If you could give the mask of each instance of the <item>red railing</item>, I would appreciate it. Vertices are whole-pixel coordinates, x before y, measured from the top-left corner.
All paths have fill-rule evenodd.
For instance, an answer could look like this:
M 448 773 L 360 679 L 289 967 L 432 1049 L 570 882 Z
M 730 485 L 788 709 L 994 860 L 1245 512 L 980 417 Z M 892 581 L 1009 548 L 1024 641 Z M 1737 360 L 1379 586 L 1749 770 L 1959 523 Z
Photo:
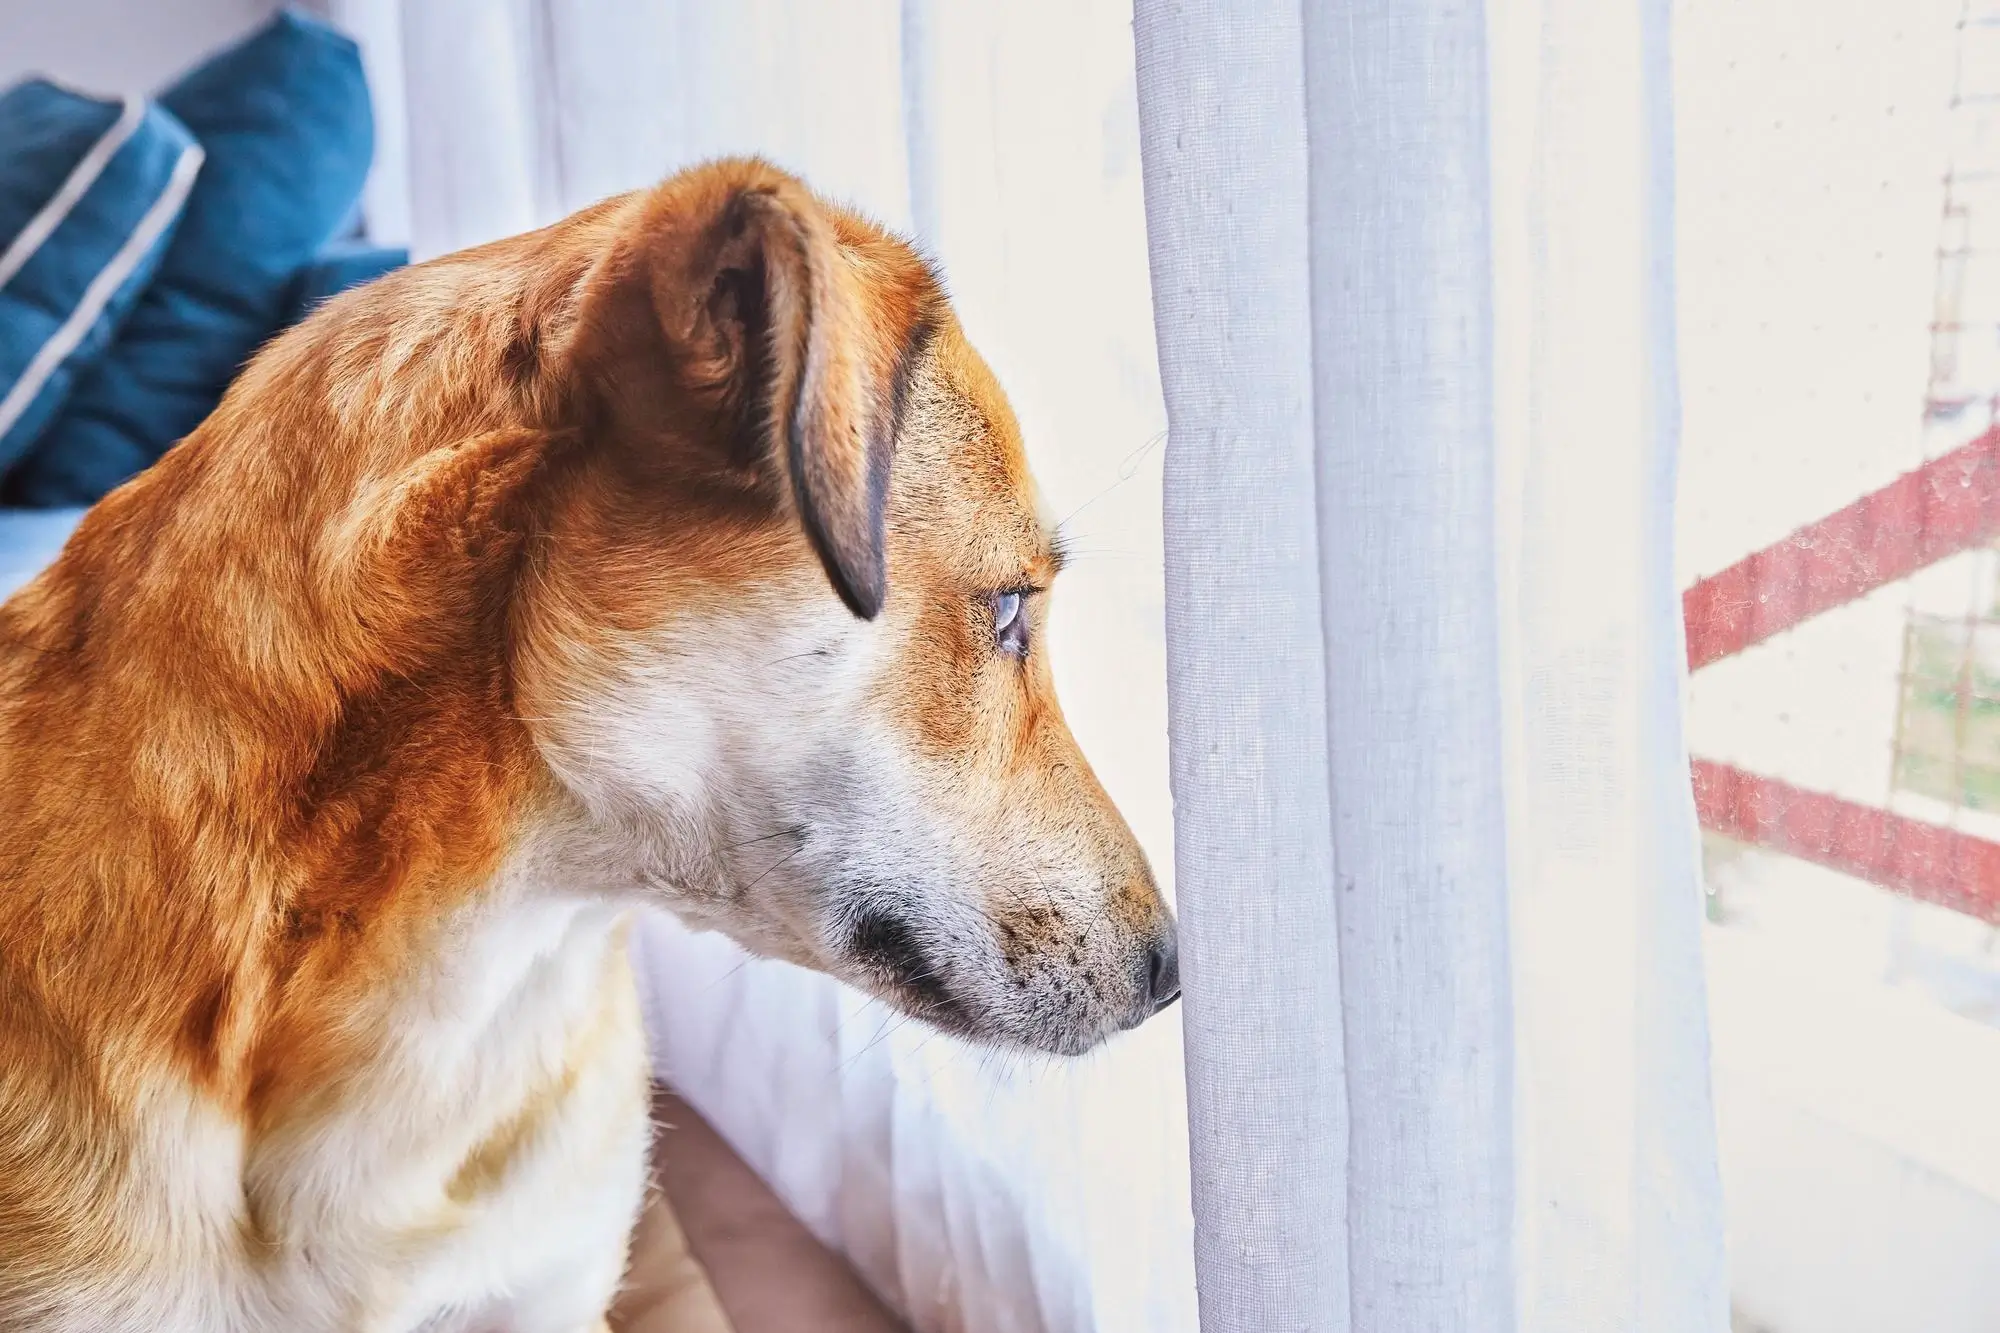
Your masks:
M 1696 804 L 1703 827 L 1722 835 L 1785 853 L 1873 883 L 1905 895 L 2000 924 L 2000 843 L 1802 788 L 1713 761 L 1694 760 L 1693 775 Z
M 1956 554 L 2000 539 L 2000 426 L 1686 590 L 1683 603 L 1690 670 L 1698 670 Z M 1711 761 L 1695 760 L 1693 774 L 1697 807 L 1704 828 L 1860 877 L 1896 892 L 2000 923 L 2000 844 Z

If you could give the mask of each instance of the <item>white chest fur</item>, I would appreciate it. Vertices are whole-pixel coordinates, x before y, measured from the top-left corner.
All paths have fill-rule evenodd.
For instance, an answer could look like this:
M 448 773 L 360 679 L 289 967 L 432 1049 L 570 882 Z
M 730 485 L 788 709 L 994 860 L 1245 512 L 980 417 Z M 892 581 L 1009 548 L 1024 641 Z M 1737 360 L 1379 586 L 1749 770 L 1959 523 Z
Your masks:
M 149 1119 L 151 1166 L 135 1179 L 135 1214 L 172 1219 L 172 1269 L 154 1268 L 121 1295 L 93 1301 L 74 1327 L 188 1330 L 368 1330 L 372 1333 L 569 1333 L 593 1328 L 621 1277 L 627 1237 L 642 1200 L 649 1126 L 644 1044 L 617 906 L 524 894 L 467 912 L 431 966 L 391 997 L 380 1052 L 308 1114 L 251 1146 L 193 1106 Z

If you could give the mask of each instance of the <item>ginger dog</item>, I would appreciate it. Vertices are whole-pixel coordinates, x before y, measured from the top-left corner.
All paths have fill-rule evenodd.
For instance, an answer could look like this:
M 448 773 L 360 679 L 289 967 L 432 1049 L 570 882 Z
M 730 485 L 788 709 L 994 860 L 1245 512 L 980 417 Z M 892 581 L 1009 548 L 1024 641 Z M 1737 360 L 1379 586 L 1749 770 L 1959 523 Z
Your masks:
M 1146 1018 L 1178 993 L 1174 930 L 1140 850 L 1065 728 L 1040 635 L 1061 556 L 1038 512 L 1014 418 L 924 263 L 905 245 L 759 161 L 724 161 L 596 206 L 551 227 L 404 271 L 334 301 L 262 352 L 199 430 L 88 514 L 58 561 L 0 609 L 0 1326 L 10 1330 L 490 1330 L 573 1333 L 602 1326 L 641 1199 L 648 1134 L 647 1071 L 622 922 L 641 903 L 864 988 L 934 1025 L 989 1043 L 1075 1054 Z

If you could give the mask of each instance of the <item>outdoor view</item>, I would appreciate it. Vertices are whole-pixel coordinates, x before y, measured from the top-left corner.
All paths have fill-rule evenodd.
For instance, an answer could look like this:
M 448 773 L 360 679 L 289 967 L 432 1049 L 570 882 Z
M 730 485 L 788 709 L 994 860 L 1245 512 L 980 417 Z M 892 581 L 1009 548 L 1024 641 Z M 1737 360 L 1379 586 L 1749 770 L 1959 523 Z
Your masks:
M 1690 736 L 1706 852 L 1711 1017 L 1736 1323 L 1746 1333 L 1980 1333 L 2000 1323 L 2000 929 L 2000 429 L 2000 9 L 1949 0 L 1821 5 L 1813 25 L 1779 22 L 1777 1 L 1686 0 L 1678 8 L 1677 67 L 1682 368 L 1685 411 L 1680 540 L 1691 674 Z

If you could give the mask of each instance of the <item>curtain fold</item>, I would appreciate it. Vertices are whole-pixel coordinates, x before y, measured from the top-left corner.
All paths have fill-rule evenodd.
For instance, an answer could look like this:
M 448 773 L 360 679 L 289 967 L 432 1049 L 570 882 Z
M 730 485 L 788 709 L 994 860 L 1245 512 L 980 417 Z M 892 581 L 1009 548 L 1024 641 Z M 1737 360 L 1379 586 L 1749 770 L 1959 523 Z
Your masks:
M 1512 999 L 1497 583 L 1492 281 L 1486 21 L 1480 8 L 1458 0 L 1410 0 L 1397 4 L 1304 5 L 1315 432 L 1335 878 L 1324 888 L 1337 902 L 1351 1130 L 1346 1154 L 1352 1320 L 1355 1329 L 1504 1328 L 1513 1297 Z
M 1167 630 L 1176 875 L 1182 932 L 1183 1001 L 1201 1326 L 1205 1330 L 1346 1330 L 1350 1291 L 1346 1159 L 1350 1134 L 1328 752 L 1326 665 L 1315 494 L 1314 375 L 1303 41 L 1298 4 L 1261 0 L 1248 4 L 1137 5 L 1135 39 L 1154 309 L 1169 430 L 1165 467 Z
M 1158 345 L 1169 420 L 1166 523 L 1170 702 L 1199 1292 L 1204 1330 L 1722 1330 L 1727 1312 L 1699 949 L 1696 844 L 1680 719 L 1681 635 L 1671 556 L 1675 407 L 1667 0 L 1355 0 L 1287 7 L 1137 0 L 1135 28 Z

